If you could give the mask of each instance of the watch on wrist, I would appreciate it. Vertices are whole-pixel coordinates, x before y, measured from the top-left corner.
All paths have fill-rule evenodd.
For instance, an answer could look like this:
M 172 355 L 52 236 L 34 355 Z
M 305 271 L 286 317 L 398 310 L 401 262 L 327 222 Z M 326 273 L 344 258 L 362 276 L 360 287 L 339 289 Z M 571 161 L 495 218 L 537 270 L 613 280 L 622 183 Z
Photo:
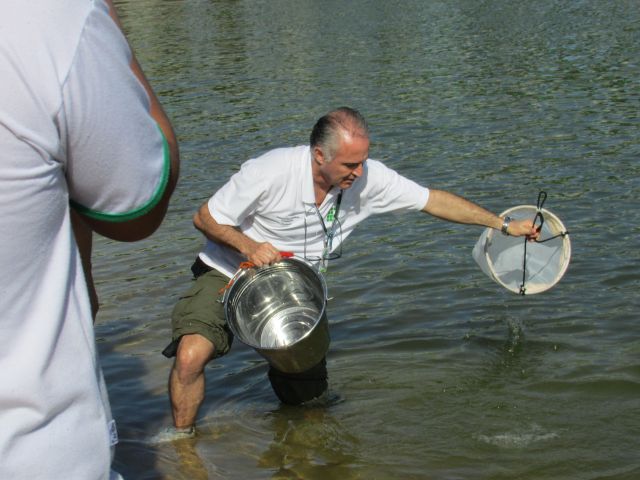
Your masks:
M 508 236 L 509 235 L 508 228 L 512 220 L 512 218 L 508 216 L 505 216 L 502 224 L 501 231 L 503 234 Z

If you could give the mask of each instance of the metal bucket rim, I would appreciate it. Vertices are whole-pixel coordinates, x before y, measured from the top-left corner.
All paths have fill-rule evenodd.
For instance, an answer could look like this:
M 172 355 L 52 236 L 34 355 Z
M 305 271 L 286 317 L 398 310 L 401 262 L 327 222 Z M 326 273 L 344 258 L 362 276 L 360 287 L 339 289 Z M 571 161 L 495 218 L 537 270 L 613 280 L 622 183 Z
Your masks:
M 276 352 L 286 350 L 298 344 L 308 338 L 321 323 L 326 320 L 326 311 L 328 299 L 328 292 L 326 282 L 323 275 L 313 265 L 305 259 L 295 256 L 285 258 L 277 263 L 261 267 L 239 268 L 230 281 L 223 295 L 223 306 L 226 322 L 233 334 L 243 343 L 250 347 L 263 352 Z M 247 341 L 238 331 L 233 322 L 229 322 L 229 301 L 236 286 L 239 279 L 248 274 L 250 270 L 258 269 L 257 274 L 275 268 L 283 268 L 277 265 L 288 263 L 298 263 L 309 269 L 320 282 L 322 290 L 322 307 L 312 327 L 306 333 L 291 344 L 284 347 L 266 347 Z

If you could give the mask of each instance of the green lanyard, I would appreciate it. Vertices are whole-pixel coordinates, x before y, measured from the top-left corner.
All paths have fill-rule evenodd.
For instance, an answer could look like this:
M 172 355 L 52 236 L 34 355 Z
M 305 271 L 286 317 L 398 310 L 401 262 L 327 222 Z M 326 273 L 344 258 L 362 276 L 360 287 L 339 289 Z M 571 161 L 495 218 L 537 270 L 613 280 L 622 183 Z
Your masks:
M 327 221 L 332 221 L 330 229 L 328 229 L 316 204 L 314 204 L 316 211 L 321 223 L 321 225 L 325 234 L 325 238 L 323 244 L 323 249 L 319 269 L 320 272 L 326 272 L 328 267 L 329 256 L 331 252 L 333 239 L 335 235 L 338 224 L 338 219 L 343 193 L 341 189 L 335 204 L 329 211 L 327 215 Z

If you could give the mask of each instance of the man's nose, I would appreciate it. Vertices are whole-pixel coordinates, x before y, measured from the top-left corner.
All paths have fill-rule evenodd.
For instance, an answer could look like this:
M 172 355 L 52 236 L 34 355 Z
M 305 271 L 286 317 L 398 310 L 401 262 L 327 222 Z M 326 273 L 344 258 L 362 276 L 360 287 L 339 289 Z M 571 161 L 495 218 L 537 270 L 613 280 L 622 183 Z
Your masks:
M 352 172 L 356 177 L 360 177 L 362 175 L 363 171 L 363 164 L 359 164 Z

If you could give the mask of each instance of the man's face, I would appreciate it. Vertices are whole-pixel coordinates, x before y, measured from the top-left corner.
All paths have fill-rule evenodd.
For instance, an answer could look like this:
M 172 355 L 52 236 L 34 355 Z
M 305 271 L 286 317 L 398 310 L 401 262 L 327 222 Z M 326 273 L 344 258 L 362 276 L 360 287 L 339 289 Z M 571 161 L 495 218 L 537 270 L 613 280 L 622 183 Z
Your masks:
M 350 188 L 355 180 L 362 175 L 364 162 L 367 160 L 369 152 L 369 138 L 359 135 L 342 135 L 339 147 L 334 157 L 331 161 L 327 162 L 321 150 L 316 147 L 316 159 L 319 160 L 319 173 L 327 184 L 333 186 L 337 186 L 342 189 L 346 189 Z

